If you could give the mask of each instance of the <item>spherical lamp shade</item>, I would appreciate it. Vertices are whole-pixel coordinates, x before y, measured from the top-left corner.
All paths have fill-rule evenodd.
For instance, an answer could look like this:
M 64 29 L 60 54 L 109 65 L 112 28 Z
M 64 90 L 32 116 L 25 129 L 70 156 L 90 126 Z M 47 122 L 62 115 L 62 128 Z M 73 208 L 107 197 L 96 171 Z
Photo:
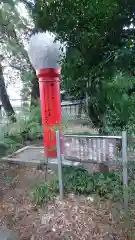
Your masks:
M 31 36 L 29 43 L 28 50 L 28 54 L 31 62 L 35 70 L 38 71 L 42 69 L 49 68 L 60 68 L 60 58 L 63 56 L 62 47 L 61 43 L 59 41 L 55 41 L 56 36 L 53 34 L 48 32 L 46 33 L 37 33 Z

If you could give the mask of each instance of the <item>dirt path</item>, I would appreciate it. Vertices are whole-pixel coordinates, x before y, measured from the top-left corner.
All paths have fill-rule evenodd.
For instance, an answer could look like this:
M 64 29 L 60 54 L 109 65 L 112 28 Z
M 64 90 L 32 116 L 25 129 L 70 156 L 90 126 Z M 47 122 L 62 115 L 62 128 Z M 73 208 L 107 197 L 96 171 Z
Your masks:
M 44 181 L 44 172 L 39 171 L 33 168 L 19 167 L 21 166 L 14 165 L 10 166 L 2 165 L 0 167 L 1 192 L 0 207 L 0 226 L 7 227 L 12 230 L 19 232 L 20 238 L 22 240 L 65 240 L 69 239 L 78 240 L 126 240 L 122 234 L 121 230 L 116 228 L 115 223 L 111 218 L 109 210 L 105 209 L 98 209 L 94 207 L 92 203 L 88 202 L 86 204 L 86 198 L 80 198 L 70 197 L 61 202 L 57 199 L 52 203 L 47 206 L 43 206 L 42 208 L 34 206 L 30 199 L 30 195 L 29 194 L 33 185 Z

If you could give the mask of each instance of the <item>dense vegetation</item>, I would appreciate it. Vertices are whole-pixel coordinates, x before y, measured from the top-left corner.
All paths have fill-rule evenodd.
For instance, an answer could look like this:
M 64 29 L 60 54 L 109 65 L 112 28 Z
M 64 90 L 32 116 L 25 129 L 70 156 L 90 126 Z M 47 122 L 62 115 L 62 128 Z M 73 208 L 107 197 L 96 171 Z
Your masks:
M 108 132 L 118 128 L 119 130 L 125 128 L 133 121 L 134 107 L 134 76 L 134 63 L 135 55 L 134 36 L 135 32 L 134 25 L 135 18 L 134 13 L 134 3 L 132 0 L 128 1 L 114 0 L 91 1 L 85 0 L 82 1 L 78 0 L 77 1 L 67 0 L 46 1 L 38 0 L 32 8 L 31 8 L 38 28 L 55 32 L 60 40 L 67 43 L 67 54 L 63 68 L 63 76 L 64 86 L 67 90 L 69 92 L 77 98 L 85 98 L 85 93 L 89 96 L 88 109 L 89 116 L 96 127 L 100 128 L 100 131 Z
M 65 196 L 67 194 L 73 193 L 77 195 L 92 196 L 97 196 L 101 198 L 102 199 L 109 199 L 113 201 L 121 203 L 123 207 L 123 184 L 122 175 L 120 171 L 116 172 L 100 173 L 102 172 L 90 174 L 85 169 L 81 168 L 71 167 L 66 166 L 64 167 L 63 168 L 63 183 Z M 33 187 L 32 194 L 31 196 L 33 200 L 36 204 L 43 204 L 47 202 L 54 197 L 56 197 L 59 193 L 59 185 L 57 177 L 54 177 L 50 183 L 46 184 L 43 183 L 39 185 Z M 134 178 L 133 178 L 135 170 L 135 166 L 133 163 L 132 168 L 132 172 L 130 172 L 129 177 L 129 184 L 128 188 L 129 194 L 130 204 L 134 202 L 135 193 Z
M 42 139 L 42 132 L 41 119 L 41 115 L 39 106 L 34 106 L 31 110 L 30 112 L 22 111 L 22 113 L 18 115 L 16 115 L 16 118 L 17 122 L 15 123 L 10 122 L 12 121 L 8 121 L 2 124 L 1 122 L 0 127 L 0 157 L 5 156 L 3 155 L 11 153 L 22 147 L 29 142 L 31 142 Z

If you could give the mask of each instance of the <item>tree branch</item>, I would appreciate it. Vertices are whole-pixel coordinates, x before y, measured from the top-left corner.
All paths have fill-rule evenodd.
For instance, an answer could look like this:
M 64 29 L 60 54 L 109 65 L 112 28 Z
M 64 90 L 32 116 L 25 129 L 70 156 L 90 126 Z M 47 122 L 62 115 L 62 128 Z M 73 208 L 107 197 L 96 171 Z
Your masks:
M 31 10 L 33 10 L 34 6 L 35 5 L 31 2 L 26 0 L 21 0 L 21 2 L 25 4 L 25 6 Z
M 22 69 L 22 67 L 16 66 L 10 63 L 9 64 L 10 67 L 15 69 L 19 71 L 23 70 Z
M 25 58 L 25 60 L 26 58 L 28 63 L 29 61 L 29 60 L 27 52 L 24 48 L 23 44 L 20 42 L 18 38 L 14 27 L 13 28 L 11 36 L 13 40 L 14 39 L 19 46 L 22 50 L 22 54 Z

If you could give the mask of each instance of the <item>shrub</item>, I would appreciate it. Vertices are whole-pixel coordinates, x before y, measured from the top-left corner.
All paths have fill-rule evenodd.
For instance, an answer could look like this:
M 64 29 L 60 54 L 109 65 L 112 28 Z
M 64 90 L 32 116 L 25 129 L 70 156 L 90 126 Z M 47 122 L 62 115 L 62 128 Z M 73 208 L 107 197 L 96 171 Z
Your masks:
M 120 173 L 111 172 L 109 173 L 99 173 L 89 174 L 85 169 L 73 167 L 69 167 L 65 166 L 67 167 L 63 167 L 63 177 L 64 193 L 66 194 L 71 193 L 85 195 L 89 195 L 94 194 L 98 195 L 102 198 L 108 198 L 114 200 L 121 200 L 123 192 L 122 177 Z M 49 192 L 45 192 L 49 195 L 48 200 L 59 194 L 59 188 L 58 179 L 55 177 L 50 184 L 49 188 Z M 40 187 L 40 185 L 34 189 L 34 196 L 36 196 L 38 191 L 38 199 L 42 199 L 42 203 L 47 200 L 47 198 L 44 193 L 44 192 L 38 190 Z M 43 189 L 44 185 L 46 189 L 46 184 L 42 184 L 41 186 Z M 39 204 L 40 204 L 41 201 L 37 200 L 35 202 Z M 39 197 L 40 193 L 42 195 Z M 45 195 L 45 200 L 44 198 Z
M 76 194 L 88 194 L 92 192 L 94 188 L 92 178 L 92 176 L 88 174 L 88 172 L 84 169 L 72 167 L 63 167 L 63 180 L 64 188 L 65 192 L 74 192 Z
M 95 193 L 102 197 L 110 198 L 114 199 L 119 198 L 121 197 L 122 189 L 122 177 L 120 173 L 111 172 L 105 173 L 100 173 L 102 172 L 91 174 L 90 174 L 84 169 L 72 167 L 64 167 L 63 172 L 63 178 L 64 188 L 65 192 L 69 192 L 71 191 L 75 193 L 76 194 L 80 194 L 87 195 Z
M 31 193 L 31 197 L 33 201 L 34 201 L 36 205 L 41 205 L 46 202 L 48 202 L 49 199 L 50 201 L 50 197 L 49 186 L 46 184 L 40 184 L 39 186 L 35 186 L 32 192 Z
M 42 136 L 41 115 L 39 106 L 34 107 L 36 108 L 33 107 L 30 112 L 25 112 L 23 111 L 17 115 L 17 121 L 16 123 L 12 123 L 7 121 L 5 124 L 1 124 L 0 133 L 0 157 L 12 152 L 16 150 L 22 146 L 27 140 L 33 141 L 34 140 L 40 139 L 43 137 Z

